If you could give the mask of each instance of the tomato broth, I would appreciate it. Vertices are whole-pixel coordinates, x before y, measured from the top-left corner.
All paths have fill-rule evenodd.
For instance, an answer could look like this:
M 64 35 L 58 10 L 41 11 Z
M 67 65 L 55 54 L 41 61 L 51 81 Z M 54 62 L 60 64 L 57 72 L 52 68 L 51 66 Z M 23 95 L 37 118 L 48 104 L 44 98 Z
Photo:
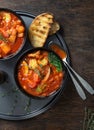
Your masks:
M 23 57 L 18 65 L 18 70 L 17 75 L 18 81 L 22 89 L 26 90 L 24 91 L 31 95 L 40 97 L 44 97 L 48 96 L 52 93 L 56 91 L 60 86 L 63 80 L 64 76 L 64 72 L 61 61 L 53 52 L 49 52 L 44 50 L 38 50 L 32 53 L 29 53 L 27 54 Z

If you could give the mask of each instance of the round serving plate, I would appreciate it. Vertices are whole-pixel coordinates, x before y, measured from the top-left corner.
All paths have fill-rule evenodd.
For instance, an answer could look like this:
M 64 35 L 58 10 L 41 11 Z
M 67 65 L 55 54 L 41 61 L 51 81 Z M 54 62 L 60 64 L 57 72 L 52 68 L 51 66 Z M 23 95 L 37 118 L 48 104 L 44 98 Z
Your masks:
M 63 86 L 62 87 L 58 93 L 55 96 L 44 99 L 38 100 L 40 99 L 34 99 L 23 94 L 18 88 L 15 82 L 14 77 L 14 71 L 15 63 L 19 57 L 25 50 L 32 48 L 32 44 L 31 46 L 28 36 L 25 44 L 21 51 L 14 57 L 8 60 L 1 60 L 0 63 L 0 70 L 5 72 L 6 74 L 6 79 L 4 83 L 0 84 L 0 118 L 10 120 L 21 120 L 31 118 L 40 114 L 46 111 L 47 110 L 58 101 L 63 90 L 66 85 L 68 77 L 68 74 L 66 75 Z M 60 33 L 61 32 L 57 32 L 57 33 L 51 36 L 49 36 L 44 47 L 47 48 L 50 41 L 52 41 L 58 44 L 67 52 L 68 57 L 68 61 L 70 64 L 70 57 L 69 53 L 68 48 Z M 24 21 L 26 25 L 28 31 L 29 26 L 34 18 L 36 17 L 34 16 L 29 13 L 20 11 L 16 11 L 17 14 L 21 16 Z

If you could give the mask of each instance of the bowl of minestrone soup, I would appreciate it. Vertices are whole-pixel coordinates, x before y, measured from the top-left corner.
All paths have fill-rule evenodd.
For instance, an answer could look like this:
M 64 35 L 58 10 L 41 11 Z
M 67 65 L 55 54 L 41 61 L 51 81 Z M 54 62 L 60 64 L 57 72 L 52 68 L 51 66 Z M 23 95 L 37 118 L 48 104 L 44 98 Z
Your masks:
M 37 97 L 39 98 L 43 98 L 55 95 L 61 88 L 63 84 L 65 75 L 65 69 L 62 61 L 58 55 L 54 52 L 51 50 L 44 48 L 40 47 L 42 48 L 35 48 L 28 50 L 22 54 L 22 55 L 18 60 L 15 67 L 14 75 L 17 86 L 21 89 L 20 90 L 29 96 Z
M 14 56 L 21 50 L 25 43 L 26 39 L 26 27 L 24 22 L 20 16 L 14 11 L 10 10 L 11 9 L 0 8 L 0 59 L 6 59 L 10 58 Z

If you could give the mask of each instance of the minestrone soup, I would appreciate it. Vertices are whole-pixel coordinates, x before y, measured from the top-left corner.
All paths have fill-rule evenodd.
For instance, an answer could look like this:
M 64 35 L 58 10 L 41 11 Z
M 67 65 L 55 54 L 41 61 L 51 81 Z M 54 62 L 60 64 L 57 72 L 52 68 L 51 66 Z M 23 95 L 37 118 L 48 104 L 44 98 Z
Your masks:
M 24 36 L 25 28 L 21 20 L 22 19 L 20 19 L 15 15 L 14 14 L 14 13 L 7 11 L 0 11 L 0 58 L 3 58 L 12 54 L 18 51 L 18 50 L 21 46 L 23 42 L 24 38 Z
M 42 50 L 38 50 L 32 53 L 29 53 L 25 56 L 23 57 L 18 66 L 18 68 L 17 77 L 21 87 L 25 90 L 28 94 L 40 97 L 50 96 L 49 95 L 57 90 L 60 86 L 64 76 L 64 70 L 63 70 L 61 61 L 58 56 L 53 53 L 53 52 Z

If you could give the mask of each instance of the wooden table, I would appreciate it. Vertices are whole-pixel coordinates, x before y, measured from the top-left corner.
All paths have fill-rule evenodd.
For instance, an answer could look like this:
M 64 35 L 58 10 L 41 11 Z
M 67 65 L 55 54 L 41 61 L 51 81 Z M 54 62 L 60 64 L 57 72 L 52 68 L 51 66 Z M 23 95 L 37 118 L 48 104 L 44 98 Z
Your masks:
M 74 69 L 85 79 L 90 83 L 93 88 L 94 88 L 94 0 L 22 0 L 1 0 L 0 3 L 0 7 L 9 8 L 15 10 L 19 10 L 26 11 L 36 16 L 37 15 L 44 12 L 52 12 L 62 27 L 63 29 L 62 35 L 66 42 L 70 51 L 72 64 Z M 67 84 L 66 88 L 62 94 L 62 95 L 58 101 L 54 106 L 44 113 L 35 117 L 34 118 L 22 121 L 9 121 L 1 119 L 0 120 L 0 130 L 82 130 L 84 115 L 84 113 L 85 107 L 93 109 L 94 105 L 94 97 L 90 95 L 85 91 L 88 98 L 84 101 L 79 97 L 71 80 L 69 78 L 69 82 Z

